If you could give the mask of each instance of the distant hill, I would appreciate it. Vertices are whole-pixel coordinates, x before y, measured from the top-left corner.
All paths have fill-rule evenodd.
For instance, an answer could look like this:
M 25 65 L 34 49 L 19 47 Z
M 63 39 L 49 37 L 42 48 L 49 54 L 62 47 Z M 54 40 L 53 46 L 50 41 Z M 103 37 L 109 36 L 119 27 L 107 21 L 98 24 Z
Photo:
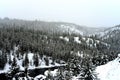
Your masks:
M 120 25 L 116 25 L 116 26 L 105 29 L 104 32 L 101 33 L 101 36 L 102 40 L 110 44 L 111 44 L 111 49 L 114 50 L 120 51 Z
M 103 31 L 103 28 L 94 28 L 83 26 L 77 25 L 72 23 L 60 22 L 51 22 L 39 21 L 35 20 L 37 21 L 33 21 L 23 20 L 15 19 L 3 18 L 5 19 L 0 19 L 0 27 L 25 27 L 31 29 L 32 27 L 32 29 L 45 31 L 50 33 L 54 33 L 52 32 L 57 33 L 67 33 L 71 34 L 74 33 L 80 35 L 86 35 L 84 36 L 89 35 L 94 34 L 94 33 Z

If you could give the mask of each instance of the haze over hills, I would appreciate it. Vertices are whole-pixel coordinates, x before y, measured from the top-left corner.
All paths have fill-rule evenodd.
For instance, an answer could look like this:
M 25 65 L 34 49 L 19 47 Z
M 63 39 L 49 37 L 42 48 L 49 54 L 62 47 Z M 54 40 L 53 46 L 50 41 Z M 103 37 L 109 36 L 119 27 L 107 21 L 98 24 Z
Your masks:
M 69 33 L 69 34 L 73 33 L 77 34 L 84 35 L 84 36 L 94 34 L 100 32 L 102 32 L 104 29 L 104 27 L 100 28 L 96 28 L 83 26 L 78 25 L 73 23 L 61 22 L 53 22 L 39 21 L 35 20 L 37 21 L 33 21 L 23 20 L 15 19 L 3 18 L 5 19 L 0 19 L 0 27 L 4 27 L 5 25 L 9 27 L 14 26 L 21 27 L 32 28 L 36 30 L 40 30 L 50 32 L 65 33 Z
M 104 41 L 107 43 L 113 45 L 111 46 L 116 48 L 114 49 L 119 49 L 120 41 L 119 42 L 120 35 L 119 37 L 120 29 L 120 25 L 117 25 L 113 27 L 108 27 L 110 28 L 106 27 L 97 28 L 82 26 L 72 23 L 64 22 L 54 22 L 40 21 L 34 20 L 36 21 L 23 20 L 15 19 L 3 18 L 5 19 L 0 19 L 0 27 L 19 27 L 17 28 L 23 27 L 27 29 L 31 29 L 38 30 L 50 33 L 54 33 L 57 34 L 55 33 L 64 34 L 62 33 L 69 34 L 75 34 L 83 36 L 88 36 L 88 37 L 90 36 L 97 35 L 97 36 L 101 41 L 102 39 L 104 43 Z

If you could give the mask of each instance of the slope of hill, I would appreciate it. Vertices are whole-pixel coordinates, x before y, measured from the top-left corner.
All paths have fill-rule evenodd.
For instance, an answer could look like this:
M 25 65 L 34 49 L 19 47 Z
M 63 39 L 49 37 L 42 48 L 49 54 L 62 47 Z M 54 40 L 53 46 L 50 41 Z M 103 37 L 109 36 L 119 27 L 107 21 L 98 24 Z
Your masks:
M 120 54 L 115 60 L 111 61 L 104 65 L 98 66 L 96 69 L 97 75 L 98 73 L 98 78 L 101 80 L 119 80 L 120 78 L 120 73 L 119 75 L 120 71 Z
M 113 37 L 120 32 L 120 25 L 119 25 L 105 29 L 102 33 L 101 31 L 101 34 L 103 38 L 103 39 L 107 39 L 108 38 Z
M 120 25 L 117 25 L 117 26 L 106 29 L 105 31 L 101 33 L 103 35 L 101 37 L 103 41 L 104 41 L 109 44 L 111 44 L 111 50 L 115 51 L 115 50 L 119 51 L 120 49 Z

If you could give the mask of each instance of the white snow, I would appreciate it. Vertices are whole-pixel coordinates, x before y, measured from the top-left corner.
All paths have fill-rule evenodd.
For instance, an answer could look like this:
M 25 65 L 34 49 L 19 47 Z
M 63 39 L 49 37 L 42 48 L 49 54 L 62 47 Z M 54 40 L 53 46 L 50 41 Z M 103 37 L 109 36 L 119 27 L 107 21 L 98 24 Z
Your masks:
M 29 66 L 29 68 L 34 68 L 35 67 L 34 64 L 34 59 L 33 61 L 34 54 L 30 52 L 28 54 Z
M 91 44 L 93 44 L 93 39 L 89 38 L 87 38 L 86 42 L 88 45 Z M 91 43 L 90 42 L 91 40 Z
M 81 37 L 83 38 L 81 39 L 85 41 L 87 39 L 85 37 Z
M 118 54 L 119 59 L 120 58 L 120 54 Z
M 64 37 L 64 38 L 68 43 L 69 39 L 68 37 Z
M 58 37 L 61 39 L 63 39 L 63 36 Z
M 74 41 L 80 44 L 81 42 L 79 39 L 79 37 L 74 37 Z
M 32 53 L 28 53 L 28 58 L 30 63 L 33 59 L 34 54 Z
M 54 78 L 55 75 L 56 76 L 57 76 L 58 70 L 59 69 L 56 69 L 50 72 Z
M 10 53 L 11 61 L 13 61 L 14 55 L 12 51 Z
M 81 55 L 79 51 L 77 52 L 77 56 L 81 57 Z
M 78 76 L 74 76 L 73 75 L 72 80 L 80 80 Z
M 59 38 L 64 40 L 68 42 L 69 40 L 69 38 L 67 37 L 60 36 Z
M 46 76 L 50 75 L 54 77 L 57 76 L 58 70 L 59 69 L 56 69 L 52 71 L 46 70 L 48 71 L 45 71 L 44 75 Z
M 97 77 L 101 80 L 120 80 L 120 56 L 119 58 L 118 56 L 115 60 L 111 61 L 108 63 L 104 65 L 100 66 L 97 67 L 95 71 L 97 73 Z M 118 55 L 119 57 L 120 54 Z
M 19 49 L 19 45 L 14 47 L 14 51 L 17 51 Z
M 99 40 L 95 40 L 98 45 L 100 42 Z
M 25 77 L 20 77 L 19 80 L 27 80 L 27 78 Z
M 22 66 L 23 60 L 20 60 L 16 59 L 17 63 L 18 66 L 19 64 L 20 70 L 24 71 L 22 70 L 26 69 Z

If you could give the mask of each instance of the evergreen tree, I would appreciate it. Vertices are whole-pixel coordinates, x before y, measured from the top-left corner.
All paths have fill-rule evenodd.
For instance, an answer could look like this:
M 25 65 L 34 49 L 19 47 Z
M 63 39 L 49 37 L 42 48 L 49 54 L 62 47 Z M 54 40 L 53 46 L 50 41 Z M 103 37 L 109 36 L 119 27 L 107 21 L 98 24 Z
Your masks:
M 23 61 L 23 66 L 28 67 L 29 65 L 28 66 L 29 62 L 28 55 L 26 52 L 24 62 Z
M 48 67 L 49 65 L 49 61 L 48 57 L 45 57 L 44 59 L 45 61 L 45 63 Z
M 15 56 L 14 56 L 12 64 L 12 67 L 16 67 L 17 65 L 16 59 Z
M 37 67 L 39 64 L 39 59 L 37 54 L 34 54 L 34 65 Z
M 0 69 L 3 69 L 5 65 L 7 62 L 7 57 L 6 53 L 5 53 L 1 51 L 0 54 Z
M 8 63 L 11 64 L 12 63 L 11 56 L 12 55 L 8 55 L 9 60 Z

